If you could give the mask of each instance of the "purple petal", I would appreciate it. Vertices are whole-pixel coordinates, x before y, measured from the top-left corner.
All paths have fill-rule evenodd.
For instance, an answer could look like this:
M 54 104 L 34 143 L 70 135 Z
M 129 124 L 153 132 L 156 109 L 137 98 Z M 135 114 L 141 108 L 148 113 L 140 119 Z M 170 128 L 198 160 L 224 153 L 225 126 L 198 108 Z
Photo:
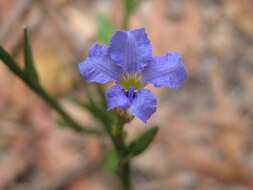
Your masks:
M 127 92 L 127 96 L 130 102 L 132 102 L 134 99 L 135 95 L 135 91 L 134 87 L 130 87 Z
M 141 120 L 146 123 L 147 121 L 156 110 L 156 108 L 157 102 L 154 94 L 150 91 L 146 89 L 142 89 L 137 92 L 136 96 L 133 101 L 132 104 L 129 109 L 129 112 L 133 115 L 137 117 Z
M 107 90 L 106 95 L 107 104 L 108 110 L 110 110 L 117 107 L 123 109 L 125 109 L 129 107 L 130 106 L 130 102 L 124 90 L 121 86 L 117 85 L 114 86 Z
M 82 62 L 79 65 L 79 70 L 82 76 L 87 80 L 92 82 L 105 83 L 109 81 L 119 81 L 122 71 L 122 69 L 114 64 L 112 62 L 108 55 L 108 49 L 106 46 L 97 44 L 93 44 L 90 48 L 88 53 L 88 57 Z
M 135 73 L 143 70 L 143 69 L 152 59 L 152 47 L 145 31 L 142 27 L 141 29 L 132 30 L 127 32 L 123 31 L 117 31 L 113 36 L 111 39 L 109 51 L 110 56 L 113 61 L 118 65 L 126 72 L 131 73 Z
M 187 78 L 187 73 L 184 66 L 182 62 L 181 55 L 178 53 L 169 53 L 164 56 L 158 57 L 154 57 L 154 61 L 147 67 L 145 69 L 143 72 L 144 81 L 147 83 L 151 83 L 155 85 L 153 86 L 160 87 L 165 87 L 163 86 L 169 87 L 173 89 L 178 89 Z

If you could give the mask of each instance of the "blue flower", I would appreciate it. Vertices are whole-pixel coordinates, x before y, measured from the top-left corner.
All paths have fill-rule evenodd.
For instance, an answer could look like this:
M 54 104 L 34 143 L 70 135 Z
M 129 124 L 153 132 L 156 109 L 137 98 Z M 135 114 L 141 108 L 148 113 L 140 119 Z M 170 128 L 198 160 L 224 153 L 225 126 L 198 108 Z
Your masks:
M 156 110 L 157 101 L 154 94 L 149 90 L 143 88 L 148 84 L 152 84 L 156 87 L 168 87 L 172 89 L 178 89 L 187 78 L 187 74 L 180 54 L 175 52 L 167 54 L 163 56 L 152 56 L 152 46 L 143 28 L 127 31 L 119 31 L 115 32 L 111 39 L 109 47 L 98 44 L 93 44 L 88 51 L 88 56 L 84 61 L 79 64 L 79 69 L 81 74 L 86 80 L 103 84 L 110 81 L 114 81 L 115 85 L 108 89 L 106 95 L 108 110 L 119 108 L 123 110 L 128 110 L 128 113 L 138 118 L 144 122 L 146 122 Z

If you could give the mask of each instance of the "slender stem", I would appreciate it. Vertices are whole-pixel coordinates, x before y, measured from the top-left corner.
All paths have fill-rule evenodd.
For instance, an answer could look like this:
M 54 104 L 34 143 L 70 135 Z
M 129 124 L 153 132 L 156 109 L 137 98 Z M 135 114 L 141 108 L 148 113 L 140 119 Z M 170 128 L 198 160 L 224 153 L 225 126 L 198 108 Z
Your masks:
M 126 151 L 125 139 L 124 128 L 125 121 L 123 121 L 119 120 L 116 126 L 113 137 L 116 144 L 115 148 L 121 160 L 118 167 L 118 176 L 120 180 L 122 190 L 131 190 L 131 175 L 130 168 L 131 170 L 130 164 L 130 160 L 126 160 L 124 159 Z
M 128 161 L 124 163 L 123 162 L 119 169 L 119 176 L 121 181 L 122 189 L 123 190 L 130 190 L 132 189 L 131 185 L 131 181 L 130 177 L 131 169 L 130 161 Z

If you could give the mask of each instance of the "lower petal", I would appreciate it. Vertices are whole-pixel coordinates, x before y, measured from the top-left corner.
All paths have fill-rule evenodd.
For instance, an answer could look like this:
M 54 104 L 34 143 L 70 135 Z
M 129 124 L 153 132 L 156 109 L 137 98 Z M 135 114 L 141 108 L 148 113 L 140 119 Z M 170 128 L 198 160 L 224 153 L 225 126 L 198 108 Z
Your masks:
M 155 95 L 150 91 L 146 89 L 142 89 L 137 92 L 136 96 L 133 101 L 129 109 L 129 112 L 133 115 L 141 120 L 146 123 L 147 121 L 156 110 L 156 107 L 157 103 Z
M 130 106 L 130 102 L 124 90 L 121 86 L 117 85 L 112 87 L 107 90 L 106 95 L 107 106 L 108 110 L 110 110 L 116 108 L 126 109 Z

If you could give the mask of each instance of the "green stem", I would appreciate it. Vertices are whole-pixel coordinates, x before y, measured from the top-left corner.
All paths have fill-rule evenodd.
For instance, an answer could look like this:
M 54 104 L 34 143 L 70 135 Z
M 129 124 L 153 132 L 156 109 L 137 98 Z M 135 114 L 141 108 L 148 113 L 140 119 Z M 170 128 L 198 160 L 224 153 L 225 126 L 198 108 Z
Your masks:
M 127 159 L 124 159 L 126 151 L 125 139 L 124 128 L 124 124 L 127 122 L 119 120 L 116 126 L 113 137 L 114 139 L 115 145 L 116 143 L 115 148 L 121 160 L 118 167 L 118 176 L 120 180 L 122 190 L 131 190 L 131 175 L 130 168 L 131 170 L 130 163 L 130 159 L 126 160 Z
M 119 169 L 119 175 L 121 182 L 122 190 L 130 190 L 132 189 L 131 185 L 131 181 L 130 177 L 131 169 L 130 161 L 128 161 L 124 163 L 123 162 Z

